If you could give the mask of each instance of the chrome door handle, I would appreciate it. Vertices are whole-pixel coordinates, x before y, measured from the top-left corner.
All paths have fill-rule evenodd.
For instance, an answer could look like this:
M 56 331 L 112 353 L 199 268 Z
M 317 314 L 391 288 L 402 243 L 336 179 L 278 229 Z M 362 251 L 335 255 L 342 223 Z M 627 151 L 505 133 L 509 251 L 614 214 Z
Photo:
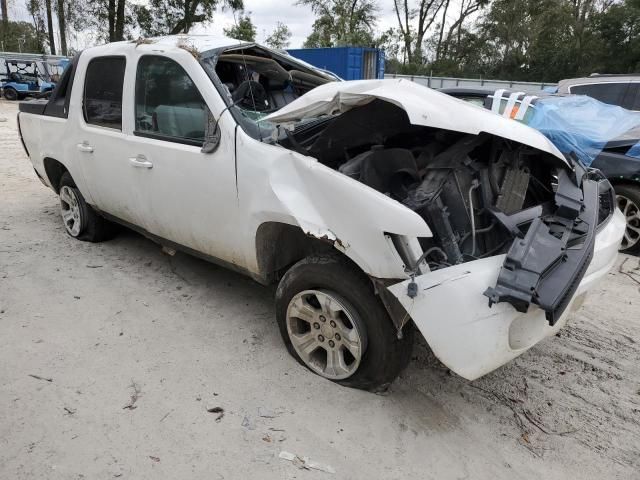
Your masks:
M 76 145 L 78 150 L 82 152 L 91 153 L 94 151 L 93 147 L 87 143 L 85 142 L 84 142 Z
M 147 168 L 149 169 L 153 167 L 153 163 L 147 160 L 145 156 L 140 154 L 135 157 L 131 157 L 129 158 L 129 162 L 133 167 L 142 168 Z

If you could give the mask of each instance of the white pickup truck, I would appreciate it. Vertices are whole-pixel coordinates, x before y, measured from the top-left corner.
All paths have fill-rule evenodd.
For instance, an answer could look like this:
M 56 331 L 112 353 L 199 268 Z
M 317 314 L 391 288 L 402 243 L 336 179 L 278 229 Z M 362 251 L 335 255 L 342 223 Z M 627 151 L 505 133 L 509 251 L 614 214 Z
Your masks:
M 451 371 L 472 380 L 506 363 L 564 326 L 572 309 L 579 307 L 586 291 L 612 267 L 626 225 L 607 180 L 563 155 L 539 132 L 491 112 L 404 80 L 341 81 L 287 55 L 253 44 L 211 36 L 174 36 L 94 47 L 77 55 L 48 101 L 22 102 L 18 118 L 23 143 L 40 180 L 59 195 L 64 227 L 69 235 L 88 242 L 108 239 L 116 222 L 138 231 L 164 246 L 184 251 L 243 272 L 263 284 L 277 282 L 276 319 L 286 347 L 297 360 L 317 374 L 344 385 L 370 390 L 385 388 L 409 362 L 416 326 L 437 356 Z

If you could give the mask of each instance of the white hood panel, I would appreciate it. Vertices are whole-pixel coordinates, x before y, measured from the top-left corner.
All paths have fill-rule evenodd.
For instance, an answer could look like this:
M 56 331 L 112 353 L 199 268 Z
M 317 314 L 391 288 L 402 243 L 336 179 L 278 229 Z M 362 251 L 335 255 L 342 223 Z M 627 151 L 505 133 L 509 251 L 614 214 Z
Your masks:
M 527 145 L 555 156 L 569 165 L 562 153 L 541 133 L 521 123 L 508 119 L 477 106 L 404 79 L 391 79 L 387 80 L 367 80 L 329 83 L 315 88 L 306 94 L 264 119 L 279 124 L 291 123 L 304 119 L 345 112 L 355 107 L 364 105 L 376 99 L 380 99 L 392 103 L 405 110 L 412 124 L 477 135 L 484 132 Z

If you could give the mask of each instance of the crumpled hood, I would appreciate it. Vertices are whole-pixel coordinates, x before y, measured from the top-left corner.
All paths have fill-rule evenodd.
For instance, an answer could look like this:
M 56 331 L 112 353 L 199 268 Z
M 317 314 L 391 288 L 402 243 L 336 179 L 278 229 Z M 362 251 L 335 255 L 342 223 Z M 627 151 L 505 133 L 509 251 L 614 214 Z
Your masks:
M 548 153 L 562 160 L 565 165 L 570 166 L 561 152 L 542 134 L 534 129 L 453 97 L 404 79 L 389 79 L 387 80 L 370 80 L 339 82 L 333 82 L 317 87 L 264 119 L 279 124 L 284 124 L 324 115 L 343 113 L 355 107 L 364 105 L 376 99 L 390 102 L 405 110 L 411 124 L 462 132 L 476 135 L 484 132 L 524 144 Z

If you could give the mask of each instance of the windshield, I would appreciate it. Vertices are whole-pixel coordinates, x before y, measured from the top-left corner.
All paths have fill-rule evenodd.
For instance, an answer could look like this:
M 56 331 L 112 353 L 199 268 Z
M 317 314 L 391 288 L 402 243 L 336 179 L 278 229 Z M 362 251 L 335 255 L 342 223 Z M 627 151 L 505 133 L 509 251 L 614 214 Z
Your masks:
M 334 81 L 333 77 L 303 62 L 299 62 L 292 57 L 278 53 L 256 45 L 244 45 L 222 51 L 216 55 L 204 54 L 201 63 L 220 92 L 234 117 L 246 133 L 260 141 L 268 141 L 273 138 L 276 126 L 272 123 L 264 120 L 266 116 L 280 109 L 317 86 Z

